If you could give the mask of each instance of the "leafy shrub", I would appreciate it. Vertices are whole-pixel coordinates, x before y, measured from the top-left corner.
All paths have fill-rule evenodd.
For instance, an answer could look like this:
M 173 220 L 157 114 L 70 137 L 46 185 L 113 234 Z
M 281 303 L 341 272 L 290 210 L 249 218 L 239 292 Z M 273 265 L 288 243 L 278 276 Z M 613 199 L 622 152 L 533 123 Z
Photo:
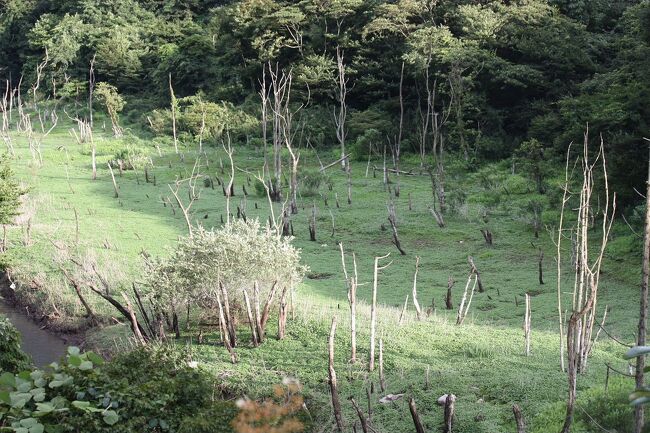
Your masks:
M 180 424 L 177 433 L 233 433 L 232 420 L 237 416 L 238 410 L 235 404 L 230 401 L 217 401 L 207 408 L 185 417 Z
M 0 376 L 0 431 L 7 429 L 16 433 L 75 432 L 119 433 L 177 431 L 183 426 L 185 432 L 231 433 L 230 426 L 237 413 L 234 404 L 223 401 L 221 393 L 216 392 L 213 376 L 189 362 L 187 352 L 168 345 L 155 345 L 141 348 L 129 353 L 120 355 L 108 364 L 92 352 L 80 353 L 78 348 L 70 347 L 66 356 L 60 363 L 54 363 L 45 370 L 24 371 L 18 374 L 4 373 Z M 210 419 L 202 420 L 197 414 L 208 414 Z
M 257 220 L 249 221 L 235 221 L 217 230 L 198 229 L 190 236 L 181 238 L 169 258 L 149 261 L 147 280 L 150 289 L 149 296 L 154 304 L 166 309 L 175 302 L 190 300 L 212 312 L 217 300 L 215 288 L 221 285 L 228 291 L 231 303 L 236 304 L 242 300 L 242 289 L 251 289 L 256 281 L 262 293 L 268 292 L 276 283 L 280 287 L 294 287 L 302 280 L 305 270 L 300 264 L 300 251 L 292 246 L 290 238 L 283 238 L 274 232 L 261 227 Z
M 331 183 L 331 179 L 327 175 L 320 171 L 304 171 L 300 176 L 299 180 L 301 188 L 301 194 L 304 196 L 314 196 L 318 195 L 320 188 L 324 183 L 326 184 Z
M 605 430 L 620 433 L 628 433 L 633 431 L 633 407 L 629 405 L 628 400 L 629 391 L 634 387 L 632 380 L 614 377 L 609 380 L 608 390 L 606 392 L 603 387 L 591 388 L 579 393 L 572 432 L 577 433 L 588 433 Z M 567 404 L 563 402 L 557 402 L 549 406 L 534 419 L 531 433 L 545 433 L 549 431 L 559 431 L 563 423 Z
M 32 371 L 23 371 L 17 374 L 6 372 L 0 375 L 0 430 L 8 429 L 17 433 L 41 433 L 46 429 L 50 431 L 79 431 L 70 428 L 66 421 L 87 415 L 100 420 L 99 423 L 110 427 L 119 421 L 119 416 L 115 410 L 118 405 L 107 393 L 102 394 L 94 388 L 89 387 L 95 375 L 94 368 L 103 364 L 103 360 L 91 352 L 81 354 L 77 347 L 70 347 L 66 356 L 61 363 L 52 363 L 47 370 L 36 369 Z
M 122 170 L 130 170 L 143 168 L 149 162 L 149 152 L 146 148 L 136 145 L 127 145 L 126 147 L 117 151 L 113 158 L 109 162 L 112 168 L 122 168 Z
M 19 371 L 28 368 L 30 364 L 29 358 L 20 348 L 20 335 L 8 319 L 4 318 L 0 318 L 0 372 L 4 371 L 13 372 Z

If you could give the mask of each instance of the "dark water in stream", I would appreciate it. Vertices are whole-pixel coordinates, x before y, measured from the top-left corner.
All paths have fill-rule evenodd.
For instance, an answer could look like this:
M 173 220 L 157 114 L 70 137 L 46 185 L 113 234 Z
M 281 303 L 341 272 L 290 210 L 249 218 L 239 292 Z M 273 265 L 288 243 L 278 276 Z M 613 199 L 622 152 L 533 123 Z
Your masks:
M 57 336 L 45 330 L 41 329 L 39 325 L 17 310 L 3 302 L 0 296 L 0 316 L 6 316 L 18 330 L 22 337 L 21 348 L 30 355 L 35 365 L 41 367 L 58 360 L 66 351 L 66 346 L 63 340 Z

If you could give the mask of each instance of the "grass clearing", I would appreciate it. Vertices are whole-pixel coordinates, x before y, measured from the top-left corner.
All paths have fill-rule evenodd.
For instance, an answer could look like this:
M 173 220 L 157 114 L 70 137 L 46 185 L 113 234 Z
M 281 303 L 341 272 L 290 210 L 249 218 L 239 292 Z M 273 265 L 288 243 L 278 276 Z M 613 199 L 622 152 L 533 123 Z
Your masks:
M 378 392 L 377 372 L 366 373 L 373 257 L 391 252 L 392 265 L 379 275 L 379 333 L 384 340 L 387 392 L 413 394 L 426 427 L 433 432 L 442 422 L 442 409 L 435 404 L 439 396 L 450 391 L 458 396 L 456 432 L 501 432 L 515 429 L 510 405 L 519 403 L 530 425 L 541 431 L 533 418 L 566 397 L 566 376 L 559 371 L 554 246 L 545 230 L 537 240 L 519 210 L 535 195 L 533 182 L 510 171 L 508 164 L 492 164 L 470 173 L 454 160 L 447 165 L 448 191 L 456 212 L 446 214 L 446 228 L 439 229 L 427 208 L 432 203 L 429 176 L 400 176 L 401 196 L 394 199 L 401 242 L 408 255 L 401 257 L 392 243 L 381 173 L 365 175 L 366 163 L 353 163 L 353 205 L 346 204 L 346 176 L 336 168 L 328 169 L 334 188 L 320 187 L 330 206 L 319 196 L 302 197 L 293 224 L 296 244 L 310 272 L 297 291 L 296 318 L 288 323 L 288 338 L 280 342 L 271 337 L 259 348 L 238 347 L 239 364 L 232 365 L 215 328 L 206 332 L 204 344 L 195 344 L 198 328 L 189 329 L 176 344 L 188 345 L 188 352 L 233 390 L 253 396 L 264 395 L 286 375 L 300 378 L 317 431 L 330 432 L 333 424 L 327 388 L 327 335 L 332 315 L 339 316 L 335 356 L 346 420 L 350 425 L 355 419 L 347 397 L 366 403 L 366 389 L 373 381 Z M 33 164 L 24 137 L 13 135 L 17 153 L 13 169 L 30 190 L 19 225 L 9 228 L 10 258 L 19 300 L 50 319 L 52 325 L 64 331 L 85 328 L 84 310 L 58 270 L 70 251 L 81 257 L 94 257 L 116 293 L 141 279 L 141 254 L 162 255 L 186 229 L 181 213 L 162 203 L 171 195 L 167 184 L 191 172 L 196 152 L 185 148 L 184 162 L 166 146 L 159 156 L 152 142 L 128 137 L 118 141 L 98 133 L 98 180 L 92 181 L 88 146 L 77 145 L 64 127 L 57 128 L 43 144 L 43 167 Z M 598 305 L 609 308 L 606 330 L 625 341 L 630 341 L 637 322 L 629 307 L 636 305 L 640 267 L 637 241 L 623 225 L 615 229 L 604 266 Z M 338 242 L 358 257 L 359 280 L 358 334 L 360 363 L 349 364 L 349 313 Z M 444 300 L 449 276 L 456 280 L 452 301 L 457 308 L 468 273 L 467 256 L 474 256 L 487 292 L 476 294 L 464 326 L 455 326 L 455 310 L 444 310 Z M 604 387 L 605 363 L 626 372 L 622 348 L 602 334 L 590 362 L 589 371 L 579 379 L 579 388 Z M 115 173 L 120 195 L 115 199 L 107 162 L 127 145 L 145 146 L 155 164 L 148 174 L 156 183 L 146 183 L 142 170 Z M 374 401 L 372 424 L 381 433 L 413 432 L 406 398 L 383 406 Z M 193 220 L 206 227 L 219 226 L 226 202 L 217 183 L 204 188 L 193 208 Z M 267 221 L 268 201 L 256 195 L 253 180 L 237 170 L 232 208 L 242 204 L 244 184 L 249 194 L 245 199 L 247 217 Z M 424 321 L 417 321 L 410 303 L 405 325 L 397 326 L 402 303 L 411 290 L 416 255 L 421 257 L 417 291 L 420 304 L 431 313 Z M 104 347 L 119 346 L 125 337 L 124 326 L 114 325 L 91 331 L 88 340 Z M 234 164 L 240 169 L 256 173 L 263 165 L 260 150 L 237 145 Z M 524 357 L 523 324 L 525 292 L 532 295 L 532 356 Z M 228 158 L 220 148 L 207 148 L 208 166 L 202 171 L 215 179 Z M 307 217 L 313 202 L 317 207 L 317 242 L 309 242 Z M 107 319 L 116 313 L 102 300 L 86 292 L 95 310 Z M 301 150 L 301 167 L 318 170 L 317 158 L 311 151 Z M 538 247 L 544 251 L 544 286 L 537 282 Z M 487 247 L 479 230 L 487 227 L 494 233 L 494 246 Z M 570 305 L 571 276 L 567 271 L 562 303 Z M 552 222 L 556 213 L 551 196 L 544 220 Z M 337 159 L 333 152 L 318 154 L 323 161 Z M 415 160 L 406 160 L 402 166 L 419 171 Z M 246 342 L 248 327 L 240 326 L 240 341 Z M 335 192 L 340 197 L 341 207 L 335 207 Z M 276 323 L 270 323 L 269 335 L 274 335 Z M 407 208 L 410 193 L 413 209 Z M 425 386 L 427 368 L 430 386 Z

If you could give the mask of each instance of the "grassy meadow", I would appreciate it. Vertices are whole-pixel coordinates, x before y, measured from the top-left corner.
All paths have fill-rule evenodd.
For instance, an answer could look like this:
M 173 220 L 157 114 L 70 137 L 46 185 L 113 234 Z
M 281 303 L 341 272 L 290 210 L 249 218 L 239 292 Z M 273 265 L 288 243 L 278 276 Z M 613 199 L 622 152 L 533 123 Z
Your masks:
M 238 395 L 263 396 L 286 375 L 300 379 L 316 432 L 334 431 L 327 384 L 327 337 L 332 316 L 337 316 L 336 362 L 346 423 L 350 426 L 357 420 L 347 397 L 352 397 L 367 410 L 366 390 L 374 383 L 371 424 L 378 433 L 414 432 L 406 398 L 413 395 L 427 431 L 438 431 L 444 412 L 435 402 L 442 393 L 457 395 L 455 432 L 514 432 L 511 404 L 520 404 L 531 432 L 558 431 L 563 413 L 561 403 L 566 394 L 566 376 L 560 371 L 554 229 L 559 215 L 561 164 L 550 178 L 542 229 L 536 239 L 525 207 L 536 196 L 534 182 L 506 161 L 469 170 L 463 162 L 450 156 L 446 168 L 450 210 L 445 216 L 446 227 L 440 229 L 427 208 L 433 203 L 429 175 L 420 173 L 419 160 L 407 155 L 401 168 L 415 174 L 399 176 L 400 197 L 394 197 L 401 243 L 407 254 L 402 257 L 392 243 L 387 216 L 388 194 L 383 187 L 380 159 L 371 161 L 368 173 L 365 160 L 352 163 L 352 205 L 346 202 L 346 176 L 337 166 L 327 170 L 333 189 L 321 184 L 320 195 L 308 195 L 302 188 L 298 214 L 292 217 L 295 241 L 310 272 L 298 289 L 286 340 L 269 339 L 259 348 L 237 347 L 240 362 L 234 366 L 219 341 L 218 328 L 207 329 L 203 344 L 196 344 L 197 328 L 193 325 L 175 344 L 187 347 L 188 355 L 216 374 L 220 385 Z M 128 136 L 117 141 L 96 129 L 98 179 L 91 180 L 90 144 L 77 144 L 64 124 L 44 140 L 42 167 L 31 158 L 26 138 L 13 134 L 16 153 L 12 166 L 29 191 L 16 225 L 9 228 L 9 257 L 18 300 L 39 316 L 48 316 L 50 327 L 69 332 L 86 329 L 85 311 L 59 269 L 69 257 L 92 258 L 117 293 L 142 279 L 142 254 L 163 255 L 187 229 L 179 209 L 173 212 L 167 200 L 174 201 L 168 185 L 190 173 L 197 155 L 196 142 L 182 147 L 182 160 L 168 141 Z M 624 223 L 617 222 L 606 254 L 599 297 L 600 312 L 608 308 L 605 330 L 621 340 L 631 342 L 635 331 L 640 270 L 639 241 Z M 252 174 L 262 170 L 262 149 L 235 143 L 236 180 L 231 207 L 245 206 L 247 217 L 268 221 L 268 199 L 257 194 Z M 369 307 L 374 257 L 389 253 L 392 264 L 380 273 L 378 295 L 378 332 L 384 343 L 386 393 L 379 391 L 377 371 L 368 374 Z M 601 333 L 587 372 L 579 378 L 580 393 L 604 388 L 606 364 L 625 372 L 628 363 L 621 358 L 625 349 Z M 359 363 L 349 364 L 349 311 L 338 243 L 343 243 L 350 271 L 352 251 L 357 256 L 359 275 Z M 83 293 L 107 324 L 87 331 L 87 342 L 109 351 L 123 348 L 127 327 L 111 322 L 112 307 L 88 291 Z M 216 181 L 213 189 L 200 182 L 200 199 L 191 207 L 194 222 L 207 228 L 220 226 L 225 214 L 225 199 Z M 115 172 L 120 198 L 115 198 L 107 161 L 127 145 L 145 148 L 152 160 L 147 184 L 143 170 Z M 487 292 L 475 294 L 465 324 L 456 327 L 455 317 L 469 269 L 467 256 L 473 256 Z M 220 147 L 207 147 L 201 172 L 213 179 L 228 176 L 228 157 Z M 418 322 L 410 299 L 404 324 L 398 325 L 401 307 L 412 289 L 415 257 L 419 255 L 418 298 L 428 316 Z M 563 242 L 563 308 L 570 308 L 572 285 L 570 239 Z M 532 355 L 524 355 L 524 294 L 532 298 Z M 600 431 L 589 422 L 590 405 L 581 399 L 575 431 Z M 314 150 L 301 149 L 300 171 L 318 171 L 319 165 Z M 309 242 L 308 219 L 313 203 L 317 209 L 317 242 Z M 453 310 L 444 309 L 448 277 L 454 278 Z M 404 398 L 388 404 L 377 403 L 379 395 L 405 393 Z M 612 390 L 632 389 L 633 381 L 614 377 Z M 544 286 L 538 283 L 538 260 L 540 248 L 543 253 Z M 337 159 L 335 149 L 317 154 L 324 164 Z M 479 229 L 491 229 L 495 245 L 487 246 Z M 241 342 L 246 341 L 248 327 L 240 326 Z M 276 333 L 273 320 L 269 335 Z M 392 188 L 398 179 L 391 174 Z

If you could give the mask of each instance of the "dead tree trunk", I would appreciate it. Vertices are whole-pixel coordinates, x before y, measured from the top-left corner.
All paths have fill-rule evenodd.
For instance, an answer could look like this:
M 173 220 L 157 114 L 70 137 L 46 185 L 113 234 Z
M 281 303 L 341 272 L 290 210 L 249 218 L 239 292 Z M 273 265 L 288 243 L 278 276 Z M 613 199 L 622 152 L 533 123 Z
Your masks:
M 341 148 L 341 162 L 343 170 L 347 171 L 349 162 L 346 156 L 345 149 L 345 142 L 347 133 L 345 126 L 347 111 L 347 105 L 346 103 L 348 78 L 346 76 L 346 70 L 344 62 L 344 56 L 342 50 L 337 46 L 336 51 L 338 75 L 337 83 L 338 85 L 338 97 L 339 107 L 338 112 L 334 111 L 334 118 L 336 129 L 336 133 L 337 139 Z
M 484 292 L 484 288 L 482 282 L 480 274 L 475 264 L 472 256 L 468 256 L 468 261 L 473 272 L 475 273 L 478 284 L 478 289 L 479 293 L 483 293 Z
M 115 177 L 111 166 L 110 163 L 107 163 L 111 176 L 114 189 L 114 198 L 119 198 L 119 189 L 115 179 Z
M 412 397 L 410 398 L 409 399 L 409 409 L 415 426 L 416 432 L 417 433 L 425 433 L 425 431 L 422 423 L 419 417 L 414 399 Z
M 421 309 L 419 303 L 417 299 L 417 276 L 418 274 L 420 257 L 416 256 L 415 270 L 413 280 L 412 298 L 418 321 L 421 320 L 421 313 L 422 315 Z
M 391 200 L 388 205 L 388 220 L 391 226 L 393 238 L 393 243 L 399 251 L 401 255 L 406 255 L 406 253 L 401 246 L 401 244 L 398 236 L 397 227 L 396 214 L 394 205 Z
M 459 307 L 457 314 L 457 319 L 456 324 L 460 326 L 463 322 L 469 310 L 473 297 L 478 279 L 478 277 L 473 269 L 471 269 L 468 278 L 466 285 Z M 470 292 L 469 301 L 467 298 L 468 291 L 472 278 L 474 276 L 474 283 Z M 467 305 L 464 304 L 467 300 Z
M 446 309 L 449 310 L 453 309 L 452 296 L 452 289 L 455 283 L 455 282 L 450 275 L 448 279 L 447 294 L 445 300 L 446 305 Z
M 342 432 L 344 428 L 344 426 L 338 392 L 336 373 L 334 367 L 335 331 L 336 333 L 336 317 L 333 317 L 328 341 L 329 355 L 329 363 L 328 374 L 332 405 L 337 427 L 337 431 Z
M 382 393 L 385 392 L 385 380 L 383 366 L 383 341 L 380 337 L 379 342 L 379 372 L 380 388 Z
M 352 405 L 356 412 L 359 418 L 361 426 L 363 433 L 370 433 L 369 427 L 368 424 L 368 420 L 364 415 L 360 408 L 354 399 L 355 398 L 351 398 L 350 400 Z
M 578 251 L 573 294 L 573 307 L 567 330 L 567 348 L 568 368 L 567 374 L 569 390 L 565 420 L 561 433 L 569 433 L 574 415 L 576 396 L 577 375 L 586 370 L 588 358 L 591 353 L 594 342 L 592 334 L 597 314 L 597 299 L 601 266 L 612 225 L 616 206 L 614 198 L 611 202 L 611 214 L 609 191 L 603 140 L 595 161 L 602 161 L 605 198 L 605 207 L 602 213 L 602 236 L 597 254 L 589 254 L 590 244 L 588 237 L 589 229 L 592 223 L 592 214 L 593 210 L 591 202 L 594 186 L 594 170 L 596 163 L 589 162 L 588 141 L 588 133 L 585 133 L 585 138 L 581 159 L 583 184 L 580 193 L 576 227 Z M 563 204 L 561 214 L 565 213 Z
M 256 322 L 253 316 L 249 296 L 246 290 L 244 288 L 243 292 L 246 306 L 247 316 L 251 330 L 251 341 L 254 347 L 258 347 L 260 342 L 257 335 L 257 331 Z
M 642 278 L 640 302 L 640 313 L 638 327 L 637 345 L 642 346 L 646 345 L 646 333 L 648 302 L 648 286 L 650 274 L 650 160 L 648 166 L 648 173 L 646 193 L 646 211 L 643 258 L 642 269 Z M 645 357 L 639 356 L 637 360 L 635 375 L 636 388 L 640 389 L 644 387 L 644 379 Z M 643 405 L 635 405 L 635 433 L 641 433 L 644 426 L 644 409 Z
M 544 285 L 543 274 L 543 264 L 544 254 L 542 250 L 540 249 L 539 253 L 538 264 L 538 277 L 539 283 L 540 285 Z
M 178 102 L 175 95 L 172 84 L 172 77 L 170 72 L 169 77 L 169 86 L 171 101 L 172 130 L 173 134 L 173 140 L 175 152 L 177 154 L 179 153 L 178 144 L 176 124 L 176 111 L 178 107 Z
M 278 340 L 281 340 L 285 338 L 287 317 L 287 289 L 286 285 L 283 289 L 280 299 L 279 305 L 278 326 Z
M 309 220 L 309 227 L 310 241 L 316 241 L 316 211 L 315 202 L 312 206 L 312 211 Z
M 522 413 L 520 407 L 516 404 L 515 403 L 512 407 L 513 412 L 517 428 L 517 433 L 525 433 L 525 425 Z
M 348 291 L 348 298 L 350 309 L 351 354 L 351 362 L 356 362 L 356 292 L 358 284 L 358 279 L 356 257 L 355 253 L 353 253 L 353 263 L 354 275 L 351 277 L 348 276 L 345 260 L 345 256 L 342 242 L 339 244 L 344 274 Z
M 444 420 L 443 433 L 452 433 L 453 425 L 453 421 L 455 409 L 455 403 L 456 397 L 449 392 L 445 401 L 444 414 Z
M 390 266 L 391 262 L 383 266 L 379 266 L 379 260 L 387 258 L 390 254 L 390 253 L 383 256 L 375 257 L 374 261 L 373 284 L 371 311 L 370 338 L 369 370 L 370 372 L 374 371 L 375 355 L 375 345 L 376 327 L 377 299 L 378 277 L 378 272 Z
M 527 292 L 525 295 L 525 306 L 524 327 L 525 345 L 525 349 L 526 357 L 530 355 L 531 330 L 531 313 L 530 296 Z

